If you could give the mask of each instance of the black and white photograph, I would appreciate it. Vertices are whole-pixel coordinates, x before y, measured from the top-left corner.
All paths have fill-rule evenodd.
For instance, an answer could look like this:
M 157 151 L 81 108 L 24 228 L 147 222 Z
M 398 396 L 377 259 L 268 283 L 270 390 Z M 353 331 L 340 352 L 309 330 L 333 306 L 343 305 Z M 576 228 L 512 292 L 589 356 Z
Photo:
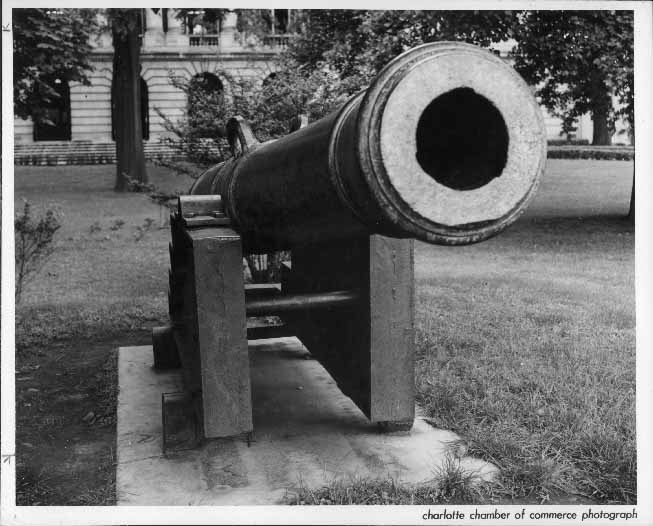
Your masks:
M 188 8 L 13 0 L 2 6 L 2 524 L 616 524 L 653 526 L 652 420 L 651 227 L 653 92 L 653 5 L 643 1 L 522 1 L 319 4 L 255 3 L 247 9 L 208 4 Z

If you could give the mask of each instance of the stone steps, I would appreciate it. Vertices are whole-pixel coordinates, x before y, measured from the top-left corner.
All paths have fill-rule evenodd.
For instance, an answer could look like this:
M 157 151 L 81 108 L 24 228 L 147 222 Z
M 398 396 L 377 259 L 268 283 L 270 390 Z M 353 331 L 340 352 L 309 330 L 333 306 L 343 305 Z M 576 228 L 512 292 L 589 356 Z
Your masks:
M 34 166 L 45 165 L 76 165 L 99 164 L 112 164 L 116 162 L 115 142 L 97 143 L 89 141 L 72 141 L 68 142 L 52 142 L 14 145 L 14 165 L 30 165 Z M 144 151 L 146 159 L 150 161 L 164 160 L 168 161 L 179 159 L 179 154 L 167 144 L 162 142 L 154 142 L 152 143 L 144 143 Z

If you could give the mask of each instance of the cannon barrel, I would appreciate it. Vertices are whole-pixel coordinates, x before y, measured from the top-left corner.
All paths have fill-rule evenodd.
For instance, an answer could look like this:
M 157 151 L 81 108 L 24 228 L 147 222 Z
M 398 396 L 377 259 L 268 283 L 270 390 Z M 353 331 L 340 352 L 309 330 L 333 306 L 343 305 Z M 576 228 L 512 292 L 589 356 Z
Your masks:
M 259 144 L 243 119 L 230 119 L 226 131 L 233 149 L 240 145 L 240 154 L 202 174 L 191 189 L 191 194 L 220 194 L 233 227 L 242 235 L 245 251 L 256 252 L 377 233 L 393 237 L 417 239 L 432 243 L 451 245 L 473 243 L 493 236 L 515 220 L 533 197 L 546 157 L 546 137 L 542 115 L 529 87 L 513 69 L 491 53 L 468 44 L 445 42 L 417 46 L 394 59 L 383 69 L 366 90 L 352 97 L 341 109 L 280 139 Z

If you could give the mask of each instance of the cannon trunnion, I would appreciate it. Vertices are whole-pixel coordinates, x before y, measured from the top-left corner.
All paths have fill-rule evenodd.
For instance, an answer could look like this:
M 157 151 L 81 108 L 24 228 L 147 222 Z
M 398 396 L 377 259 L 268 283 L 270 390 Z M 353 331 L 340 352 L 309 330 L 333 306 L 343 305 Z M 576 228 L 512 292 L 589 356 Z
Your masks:
M 518 217 L 534 194 L 546 155 L 545 131 L 539 109 L 524 81 L 498 58 L 473 46 L 447 42 L 419 46 L 392 60 L 365 91 L 351 98 L 339 111 L 274 141 L 258 143 L 246 122 L 237 117 L 228 122 L 227 130 L 234 157 L 202 174 L 172 217 L 170 296 L 171 327 L 154 333 L 155 365 L 181 365 L 206 437 L 228 436 L 252 430 L 246 316 L 278 315 L 285 323 L 277 334 L 295 334 L 369 419 L 387 429 L 410 429 L 414 418 L 414 318 L 413 239 L 444 245 L 476 243 L 501 231 Z M 280 287 L 244 288 L 241 255 L 289 249 L 292 262 L 285 267 Z

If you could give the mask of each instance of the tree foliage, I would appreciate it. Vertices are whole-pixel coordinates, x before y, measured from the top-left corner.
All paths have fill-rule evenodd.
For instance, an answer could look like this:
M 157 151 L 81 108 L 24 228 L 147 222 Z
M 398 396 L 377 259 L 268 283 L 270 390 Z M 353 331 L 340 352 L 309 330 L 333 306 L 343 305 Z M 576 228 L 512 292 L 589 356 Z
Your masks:
M 22 118 L 32 117 L 36 122 L 45 119 L 43 108 L 59 98 L 55 85 L 55 80 L 60 79 L 68 82 L 75 81 L 89 86 L 87 74 L 92 68 L 89 58 L 91 50 L 91 37 L 97 33 L 96 10 L 88 9 L 34 9 L 18 8 L 13 10 L 13 35 L 14 111 L 16 115 Z
M 270 34 L 272 25 L 271 13 L 269 9 L 239 9 L 235 11 L 237 16 L 236 29 L 243 37 L 246 42 L 250 37 L 254 37 L 254 41 L 260 41 L 266 35 Z
M 204 26 L 208 33 L 215 34 L 218 32 L 221 23 L 228 9 L 206 8 L 181 8 L 175 10 L 175 17 L 187 25 L 189 29 L 192 29 L 195 25 L 200 24 Z
M 225 71 L 220 70 L 213 72 L 225 86 L 228 96 L 221 91 L 206 89 L 206 83 L 196 77 L 189 79 L 171 76 L 171 83 L 186 94 L 188 104 L 182 119 L 172 119 L 157 110 L 171 136 L 169 143 L 178 151 L 176 157 L 185 159 L 192 164 L 173 162 L 170 166 L 186 173 L 196 171 L 195 167 L 203 169 L 222 161 L 230 155 L 226 139 L 226 121 L 238 114 L 249 121 L 259 141 L 265 141 L 287 134 L 298 115 L 306 115 L 311 121 L 319 119 L 345 102 L 349 94 L 345 86 L 333 72 L 318 70 L 310 71 L 294 68 L 286 63 L 278 71 L 270 73 L 263 82 L 234 77 Z
M 550 113 L 563 118 L 563 131 L 570 131 L 578 117 L 586 113 L 591 113 L 594 124 L 594 144 L 608 144 L 616 117 L 623 116 L 632 128 L 634 124 L 633 67 L 633 11 L 592 11 L 535 11 L 524 13 L 519 24 L 515 25 L 515 37 L 518 42 L 515 67 L 529 83 L 538 86 L 537 94 Z M 612 102 L 613 95 L 617 97 L 622 108 L 615 110 Z
M 333 71 L 326 69 L 312 71 L 303 69 L 291 61 L 280 64 L 280 69 L 272 75 L 259 87 L 252 92 L 252 99 L 244 115 L 252 122 L 255 131 L 264 140 L 287 134 L 291 126 L 299 115 L 306 115 L 310 123 L 333 111 L 344 103 L 351 94 L 357 90 L 341 80 Z
M 287 133 L 291 121 L 299 114 L 307 114 L 311 121 L 322 117 L 368 84 L 383 66 L 400 53 L 419 44 L 442 40 L 467 42 L 485 47 L 514 38 L 516 67 L 529 83 L 538 85 L 542 102 L 553 114 L 563 118 L 566 131 L 570 130 L 579 116 L 588 112 L 609 124 L 619 115 L 633 123 L 633 12 L 621 11 L 548 11 L 538 12 L 516 11 L 385 11 L 363 10 L 303 10 L 293 14 L 293 26 L 300 31 L 276 67 L 276 71 L 261 85 L 220 74 L 230 87 L 231 97 L 225 97 L 218 103 L 208 95 L 196 95 L 185 86 L 190 101 L 199 97 L 200 114 L 173 129 L 178 136 L 206 142 L 208 136 L 218 144 L 224 143 L 224 122 L 236 113 L 248 119 L 261 141 Z M 239 29 L 264 35 L 270 30 L 265 22 L 259 27 L 251 21 L 262 20 L 260 10 L 238 10 Z M 612 106 L 612 96 L 616 96 L 622 105 L 616 111 Z M 227 155 L 225 147 L 212 147 L 221 156 Z
M 515 12 L 507 11 L 389 11 L 311 10 L 304 12 L 299 24 L 303 29 L 302 35 L 291 45 L 289 55 L 299 63 L 315 69 L 327 67 L 337 73 L 343 80 L 347 79 L 352 86 L 364 87 L 392 58 L 413 47 L 424 43 L 447 40 L 462 41 L 484 46 L 509 39 L 516 17 Z
M 161 160 L 159 162 L 180 172 L 195 176 L 201 171 L 224 160 L 228 154 L 228 148 L 225 140 L 226 134 L 225 128 L 226 120 L 232 116 L 237 107 L 234 97 L 225 97 L 222 91 L 204 89 L 207 83 L 172 75 L 169 80 L 173 86 L 185 93 L 187 105 L 182 117 L 178 119 L 172 118 L 158 108 L 154 108 L 161 119 L 168 134 L 166 142 L 177 152 L 172 161 Z M 228 76 L 222 72 L 215 72 L 224 81 Z
M 402 52 L 419 44 L 436 41 L 463 41 L 485 47 L 511 39 L 516 40 L 515 66 L 528 82 L 539 87 L 537 94 L 551 113 L 562 118 L 565 131 L 571 131 L 576 120 L 585 113 L 591 113 L 595 124 L 594 143 L 606 143 L 615 119 L 623 116 L 633 127 L 633 11 L 372 11 L 350 10 L 307 10 L 302 12 L 298 26 L 303 32 L 290 46 L 289 55 L 296 63 L 311 69 L 328 68 L 353 87 L 363 88 L 387 62 Z M 615 110 L 612 103 L 612 96 L 617 96 L 621 108 Z
M 209 110 L 214 108 L 219 111 L 225 107 L 225 97 L 223 85 L 218 76 L 207 72 L 193 76 L 188 82 L 182 80 L 179 85 L 186 94 L 187 105 L 186 110 L 187 119 L 189 128 L 196 137 L 210 137 L 214 135 L 216 126 L 223 126 L 222 121 L 216 122 L 217 113 Z

